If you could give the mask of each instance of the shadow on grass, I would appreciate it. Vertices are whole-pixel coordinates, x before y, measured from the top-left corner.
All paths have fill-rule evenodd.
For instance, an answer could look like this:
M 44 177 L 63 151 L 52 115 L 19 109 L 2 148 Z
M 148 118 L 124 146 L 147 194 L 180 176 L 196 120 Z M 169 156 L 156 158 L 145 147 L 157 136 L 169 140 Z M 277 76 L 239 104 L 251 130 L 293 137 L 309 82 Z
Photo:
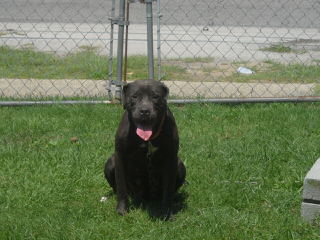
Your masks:
M 130 209 L 141 209 L 147 212 L 149 216 L 150 220 L 154 221 L 159 220 L 165 221 L 169 220 L 170 221 L 174 221 L 174 216 L 180 212 L 187 208 L 186 200 L 188 197 L 188 193 L 183 189 L 176 193 L 173 200 L 172 204 L 171 211 L 168 218 L 168 212 L 163 211 L 161 207 L 161 201 L 159 200 L 142 200 L 133 196 L 130 196 L 131 200 L 129 205 L 132 205 L 128 208 L 130 213 Z M 116 194 L 115 192 L 111 190 L 104 196 L 108 199 L 112 197 L 116 198 Z
M 183 189 L 176 193 L 173 199 L 172 205 L 171 208 L 171 212 L 166 209 L 162 209 L 161 202 L 160 200 L 144 200 L 133 198 L 132 204 L 134 209 L 135 208 L 140 208 L 146 211 L 152 221 L 160 220 L 167 221 L 173 221 L 174 219 L 174 215 L 175 215 L 187 208 L 186 200 L 188 197 L 188 193 Z

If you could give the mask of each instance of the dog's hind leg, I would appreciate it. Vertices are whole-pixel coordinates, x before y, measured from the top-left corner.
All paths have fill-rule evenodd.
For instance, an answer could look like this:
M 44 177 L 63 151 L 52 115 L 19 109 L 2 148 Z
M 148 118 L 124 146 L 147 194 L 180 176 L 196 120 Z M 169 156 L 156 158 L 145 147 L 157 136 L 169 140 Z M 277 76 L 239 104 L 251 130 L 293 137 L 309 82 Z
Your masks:
M 116 188 L 115 173 L 115 158 L 113 154 L 107 161 L 105 164 L 104 174 L 106 179 L 111 187 L 112 187 L 113 191 L 116 192 Z
M 186 171 L 186 169 L 184 164 L 179 158 L 178 161 L 178 171 L 176 181 L 176 191 L 185 183 Z

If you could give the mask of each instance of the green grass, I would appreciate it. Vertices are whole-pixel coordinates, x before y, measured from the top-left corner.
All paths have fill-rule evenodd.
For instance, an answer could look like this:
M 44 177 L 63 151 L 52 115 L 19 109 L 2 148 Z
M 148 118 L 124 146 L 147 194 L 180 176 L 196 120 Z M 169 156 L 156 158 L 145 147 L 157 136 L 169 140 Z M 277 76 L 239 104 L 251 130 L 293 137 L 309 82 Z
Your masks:
M 108 79 L 108 56 L 101 56 L 96 53 L 96 49 L 88 46 L 81 46 L 79 52 L 68 55 L 64 57 L 61 57 L 48 53 L 36 51 L 32 48 L 18 49 L 14 49 L 4 46 L 0 46 L 0 78 L 27 78 L 50 79 Z M 147 56 L 130 56 L 128 59 L 128 80 L 139 79 L 147 79 L 148 74 L 147 71 Z M 163 70 L 166 74 L 165 79 L 170 78 L 186 71 L 184 68 L 177 66 L 164 66 Z M 114 59 L 113 73 L 116 73 L 116 59 Z
M 51 79 L 61 79 L 65 78 L 76 79 L 105 79 L 107 76 L 107 58 L 96 55 L 94 51 L 84 51 L 63 57 L 59 57 L 49 53 L 39 52 L 29 48 L 23 49 L 10 49 L 12 48 L 2 46 L 0 49 L 0 78 L 28 78 Z
M 314 93 L 315 96 L 320 96 L 320 84 L 319 84 L 315 86 Z
M 146 56 L 134 56 L 128 57 L 128 74 L 129 80 L 143 79 L 147 79 L 148 77 L 148 61 Z M 182 76 L 186 74 L 186 70 L 184 67 L 173 65 L 164 65 L 163 67 L 162 65 L 162 70 L 163 80 L 174 79 L 178 79 L 182 78 L 179 76 Z M 157 60 L 155 60 L 155 76 L 157 76 Z
M 167 222 L 151 219 L 146 211 L 134 207 L 126 217 L 118 216 L 115 211 L 116 198 L 111 195 L 107 202 L 101 203 L 100 198 L 111 191 L 103 177 L 103 165 L 107 157 L 113 152 L 115 131 L 123 110 L 117 105 L 96 105 L 32 107 L 0 108 L 0 239 L 137 239 L 215 239 L 219 240 L 226 239 L 295 239 L 312 240 L 320 238 L 320 221 L 311 225 L 303 222 L 300 217 L 301 194 L 304 176 L 320 154 L 320 108 L 320 104 L 224 105 L 197 105 L 171 106 L 178 124 L 180 135 L 180 156 L 185 161 L 188 173 L 187 178 L 189 185 L 184 186 L 180 191 L 186 195 L 185 203 L 186 207 L 173 216 L 172 221 Z M 75 136 L 79 138 L 79 143 L 71 143 L 70 138 Z
M 39 52 L 31 48 L 18 49 L 14 49 L 4 46 L 0 46 L 0 78 L 26 78 L 49 79 L 108 79 L 108 56 L 101 56 L 96 53 L 96 48 L 88 46 L 80 46 L 79 52 L 68 55 L 64 57 L 60 57 L 49 53 Z M 240 62 L 226 63 L 231 66 L 227 69 L 220 68 L 214 64 L 214 59 L 195 57 L 197 58 L 173 59 L 167 59 L 162 65 L 162 72 L 163 80 L 171 80 L 200 81 L 205 79 L 209 81 L 251 82 L 299 83 L 320 83 L 320 64 L 311 65 L 293 64 L 288 65 L 282 64 L 272 61 L 265 61 L 269 66 L 262 69 L 256 69 L 255 66 L 251 67 L 256 73 L 248 76 L 238 75 L 235 70 L 244 63 Z M 148 64 L 146 56 L 130 56 L 128 59 L 128 80 L 144 79 L 148 79 Z M 211 76 L 212 72 L 221 73 L 218 77 Z M 116 73 L 116 58 L 114 60 L 113 72 Z M 157 68 L 155 59 L 155 76 L 157 76 Z M 225 77 L 221 77 L 226 71 L 228 71 Z M 314 62 L 317 63 L 319 60 L 315 58 Z M 188 71 L 189 67 L 193 71 Z
M 214 58 L 210 57 L 190 57 L 181 59 L 179 59 L 186 63 L 208 63 L 214 61 Z
M 261 49 L 262 51 L 266 51 L 280 53 L 289 53 L 296 52 L 295 50 L 288 46 L 286 46 L 282 44 L 273 44 L 273 45 Z

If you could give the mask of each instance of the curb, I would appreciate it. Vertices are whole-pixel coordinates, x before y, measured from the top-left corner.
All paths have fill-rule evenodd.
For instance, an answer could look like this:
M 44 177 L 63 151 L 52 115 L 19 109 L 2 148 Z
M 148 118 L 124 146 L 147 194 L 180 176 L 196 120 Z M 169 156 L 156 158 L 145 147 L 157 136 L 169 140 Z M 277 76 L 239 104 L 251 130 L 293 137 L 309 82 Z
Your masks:
M 320 214 L 320 158 L 319 158 L 312 167 L 307 174 L 304 180 L 303 195 L 303 199 L 301 211 L 302 217 L 305 221 L 310 222 L 311 222 L 317 218 Z

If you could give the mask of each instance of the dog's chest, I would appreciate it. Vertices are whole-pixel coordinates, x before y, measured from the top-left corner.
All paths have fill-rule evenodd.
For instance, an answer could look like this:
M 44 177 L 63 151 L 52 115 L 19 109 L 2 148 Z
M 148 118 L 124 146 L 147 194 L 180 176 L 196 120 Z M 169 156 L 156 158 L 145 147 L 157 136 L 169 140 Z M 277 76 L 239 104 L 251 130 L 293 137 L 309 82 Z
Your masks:
M 143 163 L 142 163 L 148 172 L 150 171 L 159 164 L 157 154 L 159 150 L 159 147 L 154 145 L 149 141 L 148 142 L 144 142 L 144 143 L 140 145 L 140 149 L 142 152 Z
M 141 149 L 143 149 L 145 161 L 144 170 L 145 168 L 148 183 L 148 187 L 150 196 L 157 195 L 157 191 L 159 190 L 160 185 L 160 181 L 161 175 L 160 177 L 161 167 L 161 159 L 156 155 L 158 155 L 159 147 L 154 145 L 149 141 L 147 142 L 146 142 L 141 145 Z
M 158 151 L 159 147 L 155 146 L 149 141 L 147 143 L 147 158 L 150 159 L 151 159 L 155 152 Z
M 159 163 L 156 161 L 159 160 L 155 157 L 155 153 L 158 151 L 158 147 L 154 146 L 151 142 L 148 142 L 148 151 L 147 155 L 148 163 L 148 172 L 149 190 L 149 194 L 151 198 L 155 198 L 157 196 L 159 188 L 160 188 L 160 177 L 162 176 L 159 176 Z

